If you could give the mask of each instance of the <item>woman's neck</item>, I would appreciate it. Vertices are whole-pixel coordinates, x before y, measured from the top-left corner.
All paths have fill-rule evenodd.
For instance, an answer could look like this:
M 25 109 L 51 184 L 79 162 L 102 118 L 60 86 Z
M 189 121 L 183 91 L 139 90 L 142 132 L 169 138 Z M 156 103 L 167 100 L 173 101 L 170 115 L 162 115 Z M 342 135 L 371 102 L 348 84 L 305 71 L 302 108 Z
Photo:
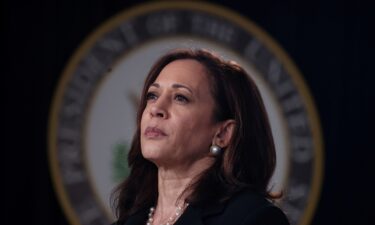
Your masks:
M 206 158 L 196 164 L 192 165 L 188 168 L 167 168 L 162 166 L 158 166 L 158 197 L 156 209 L 154 215 L 154 224 L 160 224 L 165 222 L 170 216 L 175 214 L 177 207 L 184 207 L 186 197 L 191 193 L 185 190 L 193 181 L 196 177 L 214 163 L 211 158 Z
M 183 176 L 173 173 L 173 171 L 164 170 L 159 167 L 158 176 L 158 196 L 156 208 L 153 214 L 153 224 L 163 224 L 167 222 L 169 218 L 176 215 L 176 211 L 178 207 L 183 208 L 185 203 L 185 199 L 186 193 L 183 192 L 191 182 L 193 178 L 189 176 Z

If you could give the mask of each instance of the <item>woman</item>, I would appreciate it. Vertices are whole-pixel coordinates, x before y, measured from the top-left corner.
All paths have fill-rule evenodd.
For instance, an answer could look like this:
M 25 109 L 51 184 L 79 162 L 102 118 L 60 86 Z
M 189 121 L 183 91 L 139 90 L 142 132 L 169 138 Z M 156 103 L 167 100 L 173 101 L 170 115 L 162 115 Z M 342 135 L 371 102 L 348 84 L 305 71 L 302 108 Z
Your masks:
M 277 197 L 269 192 L 267 186 L 275 168 L 275 149 L 267 116 L 258 90 L 254 83 L 243 69 L 235 63 L 225 61 L 205 50 L 175 50 L 160 58 L 151 69 L 146 79 L 137 116 L 137 128 L 128 157 L 131 172 L 128 178 L 118 187 L 115 205 L 118 218 L 117 225 L 155 224 L 196 225 L 237 224 L 246 225 L 289 224 L 284 213 L 268 200 Z

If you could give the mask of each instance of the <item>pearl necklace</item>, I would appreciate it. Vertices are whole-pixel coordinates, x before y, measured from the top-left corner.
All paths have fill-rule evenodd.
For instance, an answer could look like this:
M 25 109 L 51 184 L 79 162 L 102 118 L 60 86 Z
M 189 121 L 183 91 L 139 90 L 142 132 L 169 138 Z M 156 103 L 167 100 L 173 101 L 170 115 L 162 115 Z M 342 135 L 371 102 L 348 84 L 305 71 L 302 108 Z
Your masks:
M 166 223 L 164 224 L 159 224 L 162 225 L 170 225 L 174 224 L 175 221 L 180 217 L 183 212 L 187 207 L 189 204 L 190 203 L 185 203 L 181 206 L 176 207 L 176 211 L 174 215 L 169 217 Z M 155 210 L 155 207 L 151 207 L 148 215 L 148 219 L 146 225 L 152 225 L 154 220 L 153 218 Z

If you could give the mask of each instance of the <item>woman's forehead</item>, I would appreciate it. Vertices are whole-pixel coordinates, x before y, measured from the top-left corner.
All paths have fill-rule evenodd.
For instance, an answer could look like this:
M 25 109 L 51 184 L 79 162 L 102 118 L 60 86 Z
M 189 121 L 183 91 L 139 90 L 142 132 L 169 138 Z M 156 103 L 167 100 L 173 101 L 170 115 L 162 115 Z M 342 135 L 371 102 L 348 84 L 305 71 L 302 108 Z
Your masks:
M 176 83 L 185 84 L 194 87 L 198 87 L 207 82 L 208 82 L 206 68 L 199 62 L 195 60 L 191 59 L 184 59 L 180 60 L 176 60 L 166 65 L 161 71 L 154 82 L 155 83 Z

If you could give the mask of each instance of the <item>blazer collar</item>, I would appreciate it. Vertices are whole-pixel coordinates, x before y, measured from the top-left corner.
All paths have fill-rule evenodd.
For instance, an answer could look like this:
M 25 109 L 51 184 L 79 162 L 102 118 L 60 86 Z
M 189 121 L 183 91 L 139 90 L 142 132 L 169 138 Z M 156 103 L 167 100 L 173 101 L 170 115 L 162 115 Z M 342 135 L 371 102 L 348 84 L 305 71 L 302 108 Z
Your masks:
M 201 210 L 202 209 L 191 206 L 188 206 L 184 213 L 181 216 L 176 222 L 175 225 L 203 225 L 201 214 Z
M 226 204 L 222 203 L 218 203 L 220 204 L 216 204 L 204 207 L 199 205 L 189 205 L 185 211 L 181 216 L 176 222 L 175 225 L 204 225 L 203 220 L 205 218 L 222 212 Z M 125 224 L 123 225 L 140 225 L 145 224 L 148 216 L 149 210 L 149 208 L 144 208 L 146 209 L 141 210 L 129 217 Z
M 193 206 L 189 206 L 186 210 L 176 222 L 175 225 L 203 225 L 203 219 L 210 216 L 221 213 L 226 205 L 223 203 L 219 203 L 221 204 L 217 204 L 204 207 L 197 205 Z

